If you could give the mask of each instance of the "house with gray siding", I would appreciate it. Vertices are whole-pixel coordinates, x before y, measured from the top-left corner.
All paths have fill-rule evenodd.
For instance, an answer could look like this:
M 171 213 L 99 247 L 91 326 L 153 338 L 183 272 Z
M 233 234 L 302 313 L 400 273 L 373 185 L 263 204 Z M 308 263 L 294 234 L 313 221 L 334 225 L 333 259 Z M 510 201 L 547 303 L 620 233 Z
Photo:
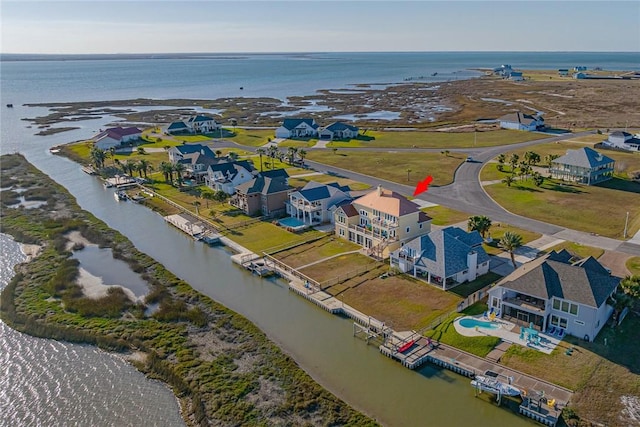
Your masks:
M 348 186 L 341 186 L 337 183 L 324 184 L 311 181 L 302 188 L 289 194 L 289 199 L 286 205 L 287 212 L 290 216 L 299 220 L 309 225 L 316 225 L 328 222 L 333 222 L 335 210 L 339 205 L 351 202 L 353 199 L 350 195 L 350 190 Z
M 592 185 L 612 178 L 615 164 L 614 160 L 588 147 L 572 150 L 567 150 L 566 154 L 556 159 L 551 162 L 550 173 L 553 178 L 590 185 Z
M 507 129 L 531 131 L 541 130 L 546 126 L 541 112 L 536 113 L 535 115 L 519 112 L 515 112 L 503 116 L 498 119 L 501 128 Z
M 606 147 L 613 148 L 621 149 L 631 151 L 640 151 L 640 135 L 635 136 L 629 133 L 622 131 L 616 131 L 609 134 L 608 138 L 601 144 Z
M 425 278 L 428 282 L 440 285 L 445 290 L 457 284 L 474 280 L 479 276 L 487 273 L 489 269 L 489 257 L 482 246 L 483 239 L 477 231 L 469 232 L 457 227 L 449 227 L 432 231 L 412 240 L 390 254 L 390 265 L 397 268 L 402 272 L 411 274 L 415 277 Z
M 312 137 L 317 137 L 319 125 L 311 118 L 288 118 L 283 120 L 282 126 L 278 127 L 275 132 L 275 138 L 289 138 Z
M 552 328 L 591 342 L 606 323 L 613 312 L 613 307 L 608 304 L 608 298 L 614 294 L 621 279 L 611 275 L 596 259 L 589 257 L 574 263 L 570 262 L 571 256 L 566 250 L 559 252 L 552 251 L 548 254 L 521 266 L 513 272 L 499 281 L 489 292 L 488 301 L 489 307 L 498 312 L 500 317 L 524 326 L 532 326 L 541 331 L 547 331 Z

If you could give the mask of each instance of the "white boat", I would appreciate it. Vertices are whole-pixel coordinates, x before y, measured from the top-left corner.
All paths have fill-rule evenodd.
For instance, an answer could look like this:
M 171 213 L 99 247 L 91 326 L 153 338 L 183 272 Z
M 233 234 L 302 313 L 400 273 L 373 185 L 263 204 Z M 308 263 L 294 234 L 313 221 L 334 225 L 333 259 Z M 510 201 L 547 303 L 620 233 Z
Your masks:
M 114 197 L 116 201 L 125 201 L 129 198 L 128 197 L 125 191 L 119 190 L 114 193 Z
M 491 377 L 476 375 L 474 379 L 470 382 L 472 386 L 481 390 L 493 393 L 498 394 L 509 396 L 517 396 L 521 395 L 521 390 L 509 384 L 503 382 Z

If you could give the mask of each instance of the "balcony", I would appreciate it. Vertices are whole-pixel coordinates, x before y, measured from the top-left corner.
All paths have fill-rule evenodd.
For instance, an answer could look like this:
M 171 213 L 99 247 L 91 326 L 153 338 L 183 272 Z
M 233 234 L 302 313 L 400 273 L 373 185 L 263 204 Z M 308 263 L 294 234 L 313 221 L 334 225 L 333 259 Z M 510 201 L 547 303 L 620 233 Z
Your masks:
M 385 238 L 388 242 L 392 242 L 398 240 L 397 237 L 391 237 L 387 231 L 388 230 L 377 231 L 372 227 L 368 226 L 352 225 L 348 225 L 349 230 L 361 235 L 381 240 Z
M 371 219 L 371 221 L 372 225 L 376 225 L 376 226 L 385 228 L 389 230 L 394 229 L 398 227 L 398 223 L 394 221 L 390 221 L 377 217 L 375 217 Z
M 532 313 L 544 313 L 546 305 L 544 300 L 520 294 L 515 297 L 503 299 L 503 302 L 512 306 L 517 307 Z
M 307 203 L 301 200 L 295 200 L 293 201 L 285 202 L 285 203 L 294 208 L 301 211 L 310 212 L 308 213 L 322 211 L 322 206 L 320 205 L 316 205 Z

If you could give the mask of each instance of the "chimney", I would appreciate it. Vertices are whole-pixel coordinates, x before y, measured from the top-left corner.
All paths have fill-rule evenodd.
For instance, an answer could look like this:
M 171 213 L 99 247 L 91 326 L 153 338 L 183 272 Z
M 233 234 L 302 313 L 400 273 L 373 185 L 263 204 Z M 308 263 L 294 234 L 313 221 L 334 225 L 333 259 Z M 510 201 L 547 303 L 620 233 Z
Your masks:
M 382 188 L 380 184 L 377 187 L 377 194 L 378 196 L 382 196 Z

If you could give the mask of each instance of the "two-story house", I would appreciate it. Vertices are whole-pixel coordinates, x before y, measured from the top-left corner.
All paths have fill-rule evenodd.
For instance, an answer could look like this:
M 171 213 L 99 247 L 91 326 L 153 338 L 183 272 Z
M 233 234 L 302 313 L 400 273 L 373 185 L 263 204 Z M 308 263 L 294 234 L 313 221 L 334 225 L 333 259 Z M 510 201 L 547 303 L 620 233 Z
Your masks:
M 533 115 L 520 112 L 515 112 L 503 116 L 498 119 L 501 128 L 528 131 L 534 131 L 542 129 L 546 126 L 541 112 L 536 113 L 538 114 Z
M 582 260 L 576 263 L 570 264 L 571 255 L 565 250 L 558 252 L 553 251 L 546 255 L 524 264 L 500 281 L 489 291 L 488 304 L 504 318 L 521 325 L 533 324 L 536 329 L 546 331 L 551 328 L 556 329 L 591 342 L 606 323 L 613 311 L 613 307 L 607 304 L 607 299 L 613 295 L 621 279 L 611 275 L 598 261 L 591 257 Z
M 572 150 L 567 150 L 567 154 L 556 159 L 551 162 L 550 173 L 553 178 L 590 185 L 611 179 L 613 175 L 615 162 L 614 160 L 588 147 Z
M 616 148 L 631 151 L 640 151 L 640 134 L 635 136 L 629 133 L 622 131 L 615 131 L 610 133 L 607 139 L 602 142 L 602 145 L 606 147 Z
M 322 184 L 313 181 L 306 184 L 301 190 L 289 193 L 289 199 L 286 205 L 287 212 L 290 216 L 299 220 L 309 225 L 314 225 L 329 222 L 333 222 L 335 209 L 340 205 L 351 201 L 350 190 L 348 186 L 341 186 L 337 183 Z
M 431 231 L 431 218 L 419 210 L 419 206 L 398 193 L 383 188 L 379 186 L 375 190 L 355 200 L 350 204 L 342 205 L 337 208 L 334 215 L 335 229 L 336 235 L 353 242 L 367 249 L 368 254 L 383 259 L 404 242 Z
M 170 134 L 199 133 L 211 133 L 220 130 L 221 126 L 212 117 L 203 115 L 196 115 L 184 120 L 177 121 L 170 123 L 167 127 L 166 132 Z
M 181 163 L 185 166 L 185 172 L 198 182 L 203 182 L 209 166 L 220 161 L 209 147 L 201 144 L 183 144 L 183 145 L 171 147 L 168 151 L 169 156 L 169 160 L 172 164 Z
M 282 126 L 278 127 L 275 132 L 275 138 L 288 138 L 311 137 L 317 137 L 319 125 L 311 118 L 288 118 L 283 121 Z
M 230 200 L 230 204 L 242 210 L 245 214 L 250 215 L 274 216 L 279 215 L 285 212 L 285 204 L 289 197 L 289 192 L 293 189 L 288 184 L 288 175 L 284 169 L 260 173 L 251 180 L 237 186 L 233 195 Z M 283 171 L 278 173 L 275 171 Z
M 222 191 L 230 195 L 234 195 L 236 187 L 250 181 L 254 178 L 253 170 L 254 171 L 253 165 L 248 160 L 232 161 L 227 158 L 216 163 L 210 164 L 208 167 L 206 176 L 204 178 L 206 185 L 210 188 L 217 191 Z
M 464 282 L 474 280 L 479 276 L 487 273 L 489 269 L 489 257 L 482 246 L 483 240 L 478 231 L 468 232 L 457 227 L 448 227 L 446 228 L 432 231 L 412 240 L 390 254 L 390 265 L 397 268 L 402 272 L 411 274 L 415 277 L 425 278 L 428 282 L 437 284 L 442 286 L 443 290 Z

